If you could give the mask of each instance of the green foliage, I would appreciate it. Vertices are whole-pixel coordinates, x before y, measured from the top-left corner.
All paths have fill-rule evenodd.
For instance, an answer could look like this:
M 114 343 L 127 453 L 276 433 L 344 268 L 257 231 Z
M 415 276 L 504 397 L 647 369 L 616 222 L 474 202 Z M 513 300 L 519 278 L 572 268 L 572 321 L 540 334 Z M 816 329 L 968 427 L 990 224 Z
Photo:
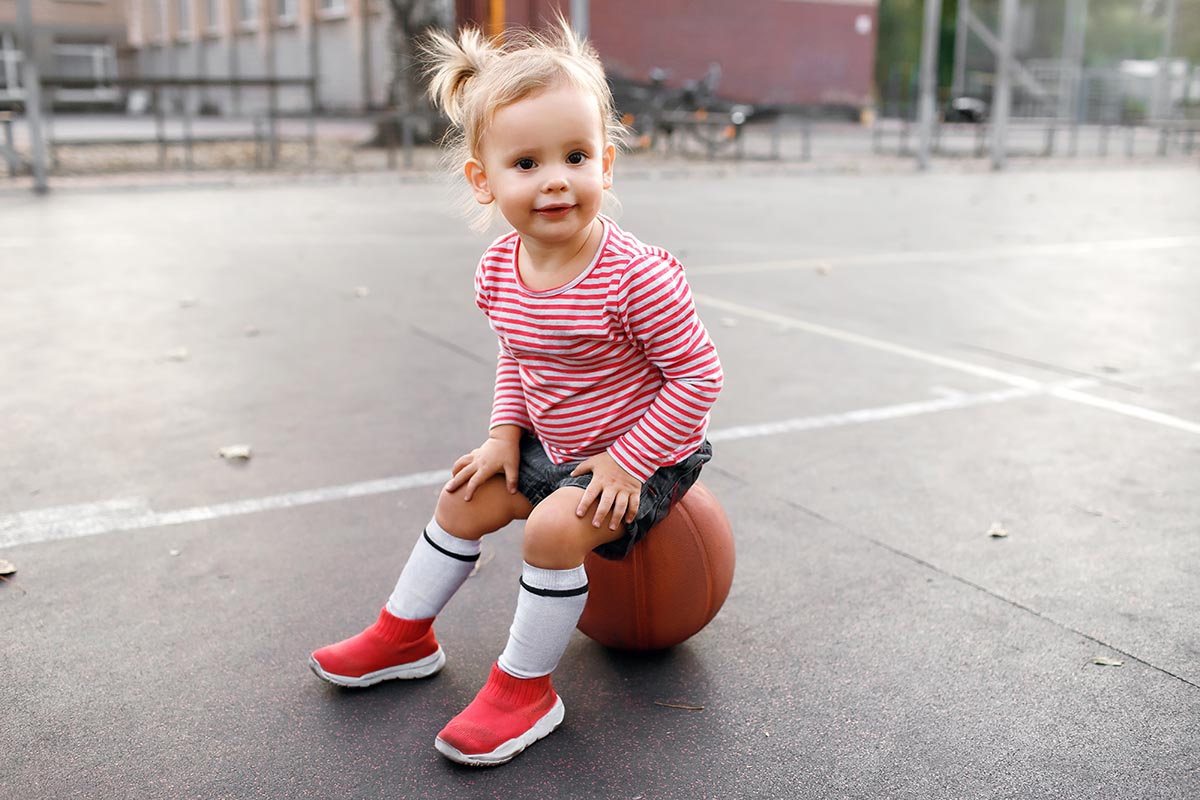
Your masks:
M 1085 58 L 1088 65 L 1107 65 L 1126 59 L 1155 59 L 1162 53 L 1165 0 L 1089 0 L 1085 45 Z M 924 0 L 880 0 L 878 14 L 878 38 L 875 73 L 879 92 L 898 91 L 905 97 L 911 96 L 919 67 Z M 1045 57 L 1055 57 L 1060 53 L 1065 0 L 1024 0 L 1023 5 L 1034 9 L 1035 18 L 1033 51 Z M 1200 64 L 1200 0 L 1179 0 L 1173 55 Z M 940 86 L 947 87 L 952 80 L 955 20 L 958 0 L 943 0 L 939 46 L 938 73 Z M 984 18 L 995 14 L 998 0 L 973 0 L 972 7 Z
M 924 0 L 880 0 L 878 14 L 878 30 L 875 72 L 877 86 L 881 92 L 887 91 L 889 86 L 902 88 L 903 93 L 910 93 L 919 69 L 924 8 Z M 940 20 L 939 41 L 938 77 L 940 85 L 948 86 L 952 79 L 957 0 L 943 0 Z

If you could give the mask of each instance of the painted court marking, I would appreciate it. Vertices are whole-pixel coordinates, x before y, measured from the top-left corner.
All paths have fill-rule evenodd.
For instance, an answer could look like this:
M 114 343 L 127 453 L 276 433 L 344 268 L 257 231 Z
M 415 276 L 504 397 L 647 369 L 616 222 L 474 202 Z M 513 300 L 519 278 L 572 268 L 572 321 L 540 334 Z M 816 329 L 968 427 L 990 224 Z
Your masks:
M 935 386 L 935 399 L 829 414 L 711 430 L 708 438 L 716 443 L 896 419 L 1007 402 L 1042 395 L 1082 404 L 1200 436 L 1200 424 L 1157 411 L 1081 392 L 1100 383 L 1094 379 L 1080 379 L 1049 385 L 1027 377 L 860 334 L 697 293 L 695 302 L 729 312 L 1006 384 L 1008 388 L 971 394 Z M 0 547 L 204 521 L 440 485 L 450 477 L 447 469 L 164 512 L 153 511 L 145 498 L 128 498 L 0 515 Z M 832 265 L 950 261 L 973 258 L 1042 255 L 1077 255 L 1135 250 L 1164 249 L 1200 245 L 1200 237 L 1162 237 L 1098 242 L 1027 245 L 975 250 L 887 253 L 689 268 L 689 274 L 716 274 L 777 271 Z M 1200 363 L 1189 369 L 1200 372 Z
M 693 294 L 696 303 L 733 313 L 849 343 L 997 381 L 1019 388 L 1037 391 L 1047 387 L 1033 379 L 867 336 L 704 295 Z M 1200 423 L 1149 409 L 1084 393 L 1076 386 L 1061 386 L 1047 391 L 1048 395 L 1064 400 L 1105 410 L 1193 434 L 1200 434 Z
M 162 512 L 153 511 L 145 498 L 125 498 L 104 502 L 55 507 L 0 516 L 0 549 L 11 546 L 204 521 L 440 485 L 450 478 L 449 470 L 438 470 L 390 478 Z M 1007 402 L 1049 392 L 1053 388 L 1038 384 L 1031 387 L 1016 387 L 974 394 L 952 391 L 940 386 L 935 399 L 764 423 L 730 427 L 709 431 L 708 438 L 716 443 L 889 420 Z M 1096 384 L 1090 379 L 1077 379 L 1058 386 L 1064 390 Z

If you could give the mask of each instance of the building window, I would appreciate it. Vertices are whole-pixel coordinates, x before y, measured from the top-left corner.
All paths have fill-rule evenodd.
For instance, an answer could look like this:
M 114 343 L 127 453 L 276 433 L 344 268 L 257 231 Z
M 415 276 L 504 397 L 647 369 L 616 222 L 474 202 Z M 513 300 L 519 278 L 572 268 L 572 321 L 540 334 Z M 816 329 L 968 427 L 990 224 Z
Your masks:
M 205 19 L 208 32 L 217 32 L 220 30 L 221 18 L 221 4 L 220 0 L 205 0 Z
M 320 0 L 320 9 L 322 13 L 332 15 L 346 13 L 346 0 Z
M 191 0 L 177 0 L 177 12 L 178 16 L 177 25 L 178 33 L 180 37 L 189 37 L 192 32 L 192 5 Z
M 168 41 L 168 25 L 167 0 L 155 0 L 151 7 L 153 18 L 151 29 L 153 33 L 153 40 L 157 43 L 164 43 Z
M 244 27 L 252 27 L 257 25 L 260 11 L 259 0 L 239 0 L 239 9 L 240 21 Z
M 22 98 L 20 75 L 21 53 L 16 47 L 15 42 L 10 33 L 0 33 L 0 99 L 13 100 Z
M 285 22 L 291 22 L 296 20 L 296 14 L 297 0 L 276 0 L 276 7 L 278 11 L 278 20 Z

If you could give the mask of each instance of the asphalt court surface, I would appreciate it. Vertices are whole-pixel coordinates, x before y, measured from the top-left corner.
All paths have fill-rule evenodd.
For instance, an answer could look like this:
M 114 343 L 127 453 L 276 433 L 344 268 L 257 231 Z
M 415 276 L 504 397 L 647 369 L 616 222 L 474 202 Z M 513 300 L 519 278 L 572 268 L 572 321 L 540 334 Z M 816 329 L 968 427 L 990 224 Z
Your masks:
M 0 795 L 28 797 L 602 797 L 607 798 L 1196 797 L 1200 781 L 1200 314 L 1200 172 L 1171 168 L 906 175 L 774 176 L 617 174 L 623 227 L 680 255 L 728 376 L 711 428 L 716 454 L 703 479 L 727 507 L 738 542 L 738 574 L 722 614 L 692 641 L 663 655 L 612 654 L 577 634 L 555 679 L 569 711 L 563 728 L 503 769 L 480 772 L 454 768 L 432 749 L 432 737 L 473 695 L 503 645 L 514 604 L 520 540 L 515 531 L 489 538 L 486 563 L 437 623 L 450 666 L 431 681 L 345 693 L 320 685 L 304 666 L 308 651 L 370 623 L 385 598 L 450 463 L 485 433 L 496 344 L 472 301 L 472 268 L 489 238 L 469 233 L 438 186 L 382 180 L 0 197 L 0 555 L 20 568 L 0 590 L 6 644 L 0 651 Z M 248 465 L 222 463 L 216 449 L 244 441 L 255 449 Z

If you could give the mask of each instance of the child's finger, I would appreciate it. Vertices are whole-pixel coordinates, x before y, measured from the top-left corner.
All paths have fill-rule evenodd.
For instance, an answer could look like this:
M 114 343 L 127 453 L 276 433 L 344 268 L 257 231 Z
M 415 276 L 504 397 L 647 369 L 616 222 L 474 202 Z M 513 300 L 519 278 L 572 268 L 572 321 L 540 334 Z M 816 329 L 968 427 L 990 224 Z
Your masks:
M 606 487 L 602 494 L 595 514 L 592 523 L 594 527 L 600 528 L 604 519 L 608 515 L 613 506 L 614 496 L 613 498 L 614 490 L 610 487 Z
M 514 465 L 504 464 L 504 471 L 507 488 L 510 494 L 515 494 L 518 490 L 518 466 Z
M 589 459 L 579 463 L 569 475 L 573 477 L 588 473 L 593 471 Z
M 625 493 L 619 493 L 613 505 L 610 525 L 610 529 L 614 531 L 618 529 L 618 525 L 622 518 L 628 515 L 629 499 L 629 495 Z
M 468 480 L 472 472 L 467 465 L 458 469 L 444 486 L 445 491 L 452 493 Z
M 595 480 L 586 487 L 586 488 L 576 512 L 577 517 L 581 518 L 584 517 L 588 508 L 594 502 L 600 491 Z
M 631 524 L 635 521 L 640 504 L 640 493 L 635 494 L 631 494 L 628 509 L 625 520 L 627 525 Z

